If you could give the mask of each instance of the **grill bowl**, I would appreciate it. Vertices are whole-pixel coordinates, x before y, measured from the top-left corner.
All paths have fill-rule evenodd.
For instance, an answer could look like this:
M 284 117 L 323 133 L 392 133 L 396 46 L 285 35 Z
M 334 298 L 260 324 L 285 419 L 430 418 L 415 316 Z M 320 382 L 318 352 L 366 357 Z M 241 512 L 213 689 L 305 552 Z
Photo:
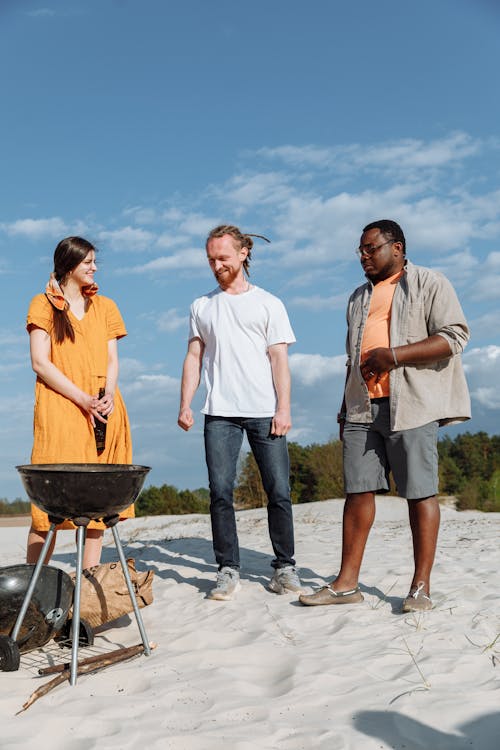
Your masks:
M 24 487 L 32 503 L 52 517 L 63 520 L 83 517 L 93 520 L 115 516 L 127 508 L 135 501 L 141 490 L 150 467 L 130 464 L 107 464 L 88 463 L 84 464 L 33 464 L 17 466 Z

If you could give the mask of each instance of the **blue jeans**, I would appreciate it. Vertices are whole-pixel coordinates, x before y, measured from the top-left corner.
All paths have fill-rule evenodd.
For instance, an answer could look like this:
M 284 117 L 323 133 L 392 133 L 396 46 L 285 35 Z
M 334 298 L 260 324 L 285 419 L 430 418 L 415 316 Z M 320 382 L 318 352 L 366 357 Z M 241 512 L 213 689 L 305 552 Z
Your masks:
M 268 529 L 275 557 L 271 564 L 275 569 L 294 564 L 294 534 L 289 482 L 289 461 L 286 436 L 271 436 L 271 418 L 222 417 L 206 415 L 204 431 L 206 460 L 209 473 L 210 507 L 214 553 L 219 569 L 226 566 L 240 569 L 239 549 L 233 500 L 233 492 L 236 476 L 237 462 L 245 431 L 260 472 L 264 489 L 268 499 Z

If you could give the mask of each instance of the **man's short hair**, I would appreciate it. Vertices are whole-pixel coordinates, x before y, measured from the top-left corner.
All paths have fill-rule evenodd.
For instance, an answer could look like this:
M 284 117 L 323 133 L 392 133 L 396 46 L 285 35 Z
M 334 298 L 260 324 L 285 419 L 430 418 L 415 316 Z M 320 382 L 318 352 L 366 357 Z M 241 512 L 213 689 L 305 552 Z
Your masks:
M 392 220 L 382 219 L 371 223 L 364 227 L 363 232 L 364 233 L 373 229 L 379 229 L 380 233 L 383 234 L 386 239 L 396 242 L 401 242 L 403 247 L 403 255 L 406 255 L 406 240 L 403 231 L 398 223 Z

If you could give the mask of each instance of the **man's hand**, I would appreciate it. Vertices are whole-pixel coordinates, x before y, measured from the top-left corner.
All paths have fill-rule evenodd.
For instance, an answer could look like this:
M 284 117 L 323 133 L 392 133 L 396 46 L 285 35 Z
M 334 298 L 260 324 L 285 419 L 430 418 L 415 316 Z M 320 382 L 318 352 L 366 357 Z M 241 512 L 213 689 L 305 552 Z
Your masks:
M 185 407 L 180 410 L 178 418 L 178 426 L 182 428 L 183 430 L 187 431 L 194 425 L 194 420 L 192 411 L 189 407 Z
M 274 416 L 272 420 L 271 434 L 277 436 L 283 436 L 287 434 L 290 429 L 292 425 L 291 420 L 291 415 L 289 410 L 284 410 L 278 409 Z
M 391 349 L 384 347 L 379 347 L 370 351 L 360 366 L 363 378 L 366 382 L 375 378 L 375 383 L 379 380 L 381 375 L 395 368 L 395 364 Z

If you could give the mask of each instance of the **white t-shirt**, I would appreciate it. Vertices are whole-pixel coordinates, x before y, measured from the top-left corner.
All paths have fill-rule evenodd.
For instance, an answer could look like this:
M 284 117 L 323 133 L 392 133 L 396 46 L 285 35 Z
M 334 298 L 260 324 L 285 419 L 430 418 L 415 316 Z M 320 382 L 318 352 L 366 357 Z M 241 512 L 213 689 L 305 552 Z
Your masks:
M 189 339 L 200 338 L 205 347 L 203 361 L 203 376 L 207 391 L 207 397 L 202 412 L 214 416 L 266 417 L 275 415 L 277 402 L 268 350 L 271 345 L 282 343 L 291 344 L 296 341 L 284 305 L 278 298 L 258 287 L 253 286 L 245 293 L 233 295 L 218 288 L 206 295 L 196 299 L 191 306 Z

